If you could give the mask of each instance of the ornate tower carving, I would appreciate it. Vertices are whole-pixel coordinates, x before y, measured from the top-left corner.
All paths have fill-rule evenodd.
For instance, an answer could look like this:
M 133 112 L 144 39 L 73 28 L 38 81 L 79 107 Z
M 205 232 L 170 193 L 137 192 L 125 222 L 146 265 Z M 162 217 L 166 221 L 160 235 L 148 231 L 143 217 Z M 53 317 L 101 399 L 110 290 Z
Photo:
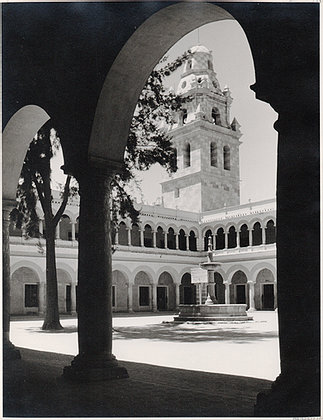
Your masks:
M 239 164 L 240 126 L 235 118 L 230 123 L 230 108 L 232 99 L 229 88 L 221 89 L 213 68 L 213 59 L 211 51 L 203 46 L 196 46 L 191 49 L 191 53 L 185 64 L 177 90 L 178 94 L 190 97 L 184 108 L 176 117 L 176 122 L 170 131 L 177 154 L 178 171 L 162 183 L 163 200 L 165 207 L 176 208 L 190 211 L 201 212 L 240 204 Z

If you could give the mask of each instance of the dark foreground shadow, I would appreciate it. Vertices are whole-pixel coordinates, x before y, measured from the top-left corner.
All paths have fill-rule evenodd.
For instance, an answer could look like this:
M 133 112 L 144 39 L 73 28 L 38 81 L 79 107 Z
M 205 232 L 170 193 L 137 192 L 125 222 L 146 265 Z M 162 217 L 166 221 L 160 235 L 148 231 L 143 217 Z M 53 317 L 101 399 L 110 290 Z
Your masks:
M 128 371 L 130 378 L 105 382 L 77 383 L 66 382 L 61 376 L 63 368 L 71 363 L 72 356 L 37 351 L 26 349 L 21 349 L 22 360 L 7 362 L 4 366 L 3 416 L 8 417 L 248 417 L 253 416 L 253 408 L 257 393 L 270 387 L 271 381 L 266 380 L 169 368 L 129 362 L 120 362 Z

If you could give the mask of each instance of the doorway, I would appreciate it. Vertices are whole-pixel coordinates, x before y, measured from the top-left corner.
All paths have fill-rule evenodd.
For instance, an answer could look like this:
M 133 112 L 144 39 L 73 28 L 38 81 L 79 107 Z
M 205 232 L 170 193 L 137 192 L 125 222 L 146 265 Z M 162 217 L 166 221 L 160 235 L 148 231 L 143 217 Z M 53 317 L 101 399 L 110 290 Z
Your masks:
M 157 310 L 162 311 L 166 311 L 167 309 L 167 287 L 165 286 L 157 286 Z
M 66 285 L 66 311 L 67 313 L 71 313 L 72 306 L 71 293 L 71 285 Z
M 272 284 L 264 284 L 263 287 L 263 294 L 262 298 L 263 302 L 263 307 L 261 307 L 265 310 L 274 310 L 274 285 Z
M 246 289 L 244 284 L 240 285 L 236 285 L 236 303 L 239 304 L 246 304 Z

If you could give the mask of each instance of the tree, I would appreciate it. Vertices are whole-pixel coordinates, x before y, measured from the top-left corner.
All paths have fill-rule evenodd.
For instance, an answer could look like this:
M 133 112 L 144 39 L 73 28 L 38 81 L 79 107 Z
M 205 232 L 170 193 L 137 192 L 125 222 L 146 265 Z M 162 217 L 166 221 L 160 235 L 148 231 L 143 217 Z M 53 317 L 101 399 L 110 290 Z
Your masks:
M 180 66 L 187 57 L 186 53 L 173 62 L 153 71 L 147 81 L 139 98 L 135 113 L 130 128 L 122 170 L 113 180 L 112 200 L 113 204 L 111 211 L 112 222 L 116 223 L 118 217 L 130 216 L 133 221 L 137 221 L 139 214 L 134 207 L 132 198 L 127 191 L 126 187 L 135 177 L 136 170 L 147 170 L 153 163 L 158 163 L 170 172 L 177 171 L 177 166 L 171 141 L 165 127 L 173 123 L 174 114 L 188 98 L 180 97 L 171 91 L 167 91 L 163 83 L 165 76 L 169 75 Z M 62 328 L 59 319 L 57 281 L 55 250 L 55 235 L 56 227 L 64 211 L 71 193 L 75 194 L 75 187 L 71 188 L 71 175 L 67 177 L 62 193 L 62 202 L 55 215 L 52 206 L 51 175 L 50 161 L 60 144 L 59 137 L 49 122 L 39 131 L 31 143 L 25 158 L 17 191 L 18 205 L 12 216 L 18 228 L 24 225 L 27 237 L 39 237 L 39 222 L 36 210 L 36 202 L 40 201 L 44 214 L 46 232 L 45 236 L 46 244 L 46 308 L 45 317 L 42 329 L 51 330 Z
M 40 237 L 39 228 L 39 221 L 36 209 L 37 200 L 40 201 L 44 215 L 45 227 L 46 231 L 45 235 L 46 247 L 46 305 L 44 321 L 41 329 L 48 330 L 62 329 L 59 319 L 56 264 L 55 251 L 55 237 L 56 227 L 66 207 L 69 195 L 75 190 L 71 186 L 71 176 L 67 176 L 65 184 L 62 193 L 62 201 L 55 215 L 52 206 L 51 171 L 50 161 L 53 156 L 60 145 L 60 141 L 55 130 L 48 123 L 40 129 L 32 141 L 26 154 L 23 165 L 17 191 L 18 206 L 12 213 L 12 217 L 16 222 L 17 227 L 24 226 L 26 237 Z

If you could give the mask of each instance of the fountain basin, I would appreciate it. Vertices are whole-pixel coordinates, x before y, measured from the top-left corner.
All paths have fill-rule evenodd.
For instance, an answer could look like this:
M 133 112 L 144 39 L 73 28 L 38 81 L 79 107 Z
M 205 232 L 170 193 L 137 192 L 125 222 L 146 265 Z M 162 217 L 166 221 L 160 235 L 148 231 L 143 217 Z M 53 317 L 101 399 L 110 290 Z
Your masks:
M 192 321 L 196 322 L 219 321 L 238 321 L 252 320 L 253 318 L 247 314 L 247 304 L 216 304 L 210 305 L 200 304 L 191 304 L 189 305 L 179 305 L 179 313 L 174 319 L 175 322 L 181 322 Z

